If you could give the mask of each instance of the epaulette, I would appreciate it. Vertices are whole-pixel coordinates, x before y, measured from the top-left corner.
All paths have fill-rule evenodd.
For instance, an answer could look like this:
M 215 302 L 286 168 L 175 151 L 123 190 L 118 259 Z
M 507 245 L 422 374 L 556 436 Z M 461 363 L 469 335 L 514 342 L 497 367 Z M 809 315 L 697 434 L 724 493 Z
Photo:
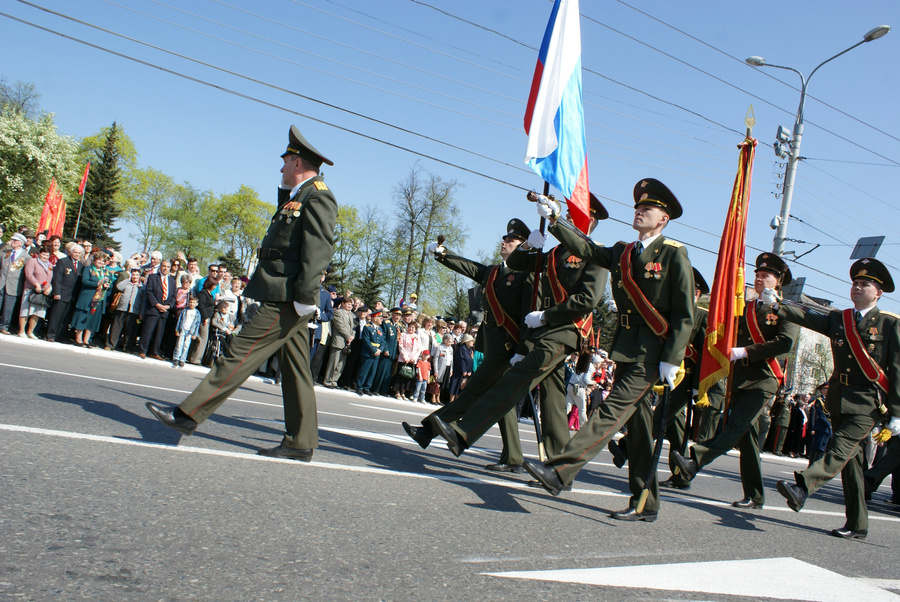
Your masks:
M 880 309 L 878 313 L 887 315 L 899 320 L 900 320 L 900 315 L 897 314 L 892 312 L 881 310 Z
M 328 190 L 327 186 L 324 182 L 320 181 L 316 181 L 315 183 L 314 181 L 314 186 L 318 189 L 316 190 L 323 191 Z
M 672 246 L 678 248 L 684 246 L 680 242 L 670 239 L 664 239 L 662 244 Z

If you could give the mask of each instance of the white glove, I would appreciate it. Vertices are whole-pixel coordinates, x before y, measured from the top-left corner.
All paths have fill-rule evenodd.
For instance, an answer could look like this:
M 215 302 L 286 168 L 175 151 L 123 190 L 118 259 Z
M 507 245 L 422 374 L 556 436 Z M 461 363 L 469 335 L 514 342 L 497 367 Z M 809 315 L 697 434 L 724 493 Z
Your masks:
M 759 300 L 763 305 L 768 306 L 774 306 L 778 304 L 780 300 L 776 293 L 774 289 L 769 288 L 765 288 L 759 295 Z
M 885 427 L 891 432 L 892 436 L 896 436 L 900 435 L 900 417 L 892 417 L 889 422 Z
M 315 321 L 308 321 L 307 326 L 311 331 L 315 331 L 318 327 L 318 326 Z
M 532 311 L 526 315 L 524 320 L 526 325 L 530 328 L 534 329 L 544 325 L 545 324 L 544 317 L 544 311 Z
M 542 198 L 537 204 L 537 209 L 539 216 L 549 219 L 554 220 L 560 215 L 560 206 L 556 201 Z
M 525 356 L 517 353 L 511 358 L 509 363 L 512 366 L 521 361 Z
M 546 236 L 538 230 L 533 230 L 529 235 L 527 240 L 527 244 L 533 249 L 537 249 L 542 248 L 546 240 Z
M 439 254 L 443 254 L 446 250 L 444 246 L 436 242 L 433 242 L 426 247 L 426 250 L 429 255 Z
M 313 304 L 301 304 L 295 301 L 294 300 L 293 305 L 295 310 L 298 316 L 302 317 L 309 316 L 315 312 L 317 308 L 317 306 Z
M 660 380 L 661 380 L 667 383 L 670 389 L 675 389 L 674 382 L 679 366 L 665 362 L 660 362 L 659 367 Z
M 748 357 L 747 353 L 746 348 L 732 348 L 729 355 L 729 359 L 732 361 L 740 360 Z

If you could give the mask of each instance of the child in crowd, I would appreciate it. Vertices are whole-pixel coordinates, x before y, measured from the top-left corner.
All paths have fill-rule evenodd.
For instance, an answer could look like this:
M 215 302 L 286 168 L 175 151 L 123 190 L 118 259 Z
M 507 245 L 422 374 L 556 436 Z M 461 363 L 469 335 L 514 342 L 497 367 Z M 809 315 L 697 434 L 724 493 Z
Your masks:
M 431 365 L 429 359 L 429 350 L 424 350 L 416 364 L 417 376 L 416 388 L 413 396 L 413 400 L 419 403 L 426 403 L 425 396 L 431 370 Z
M 173 367 L 184 367 L 192 340 L 197 339 L 201 318 L 199 311 L 197 308 L 198 300 L 196 296 L 191 295 L 188 299 L 186 309 L 182 311 L 178 319 L 176 330 L 176 346 L 173 358 Z

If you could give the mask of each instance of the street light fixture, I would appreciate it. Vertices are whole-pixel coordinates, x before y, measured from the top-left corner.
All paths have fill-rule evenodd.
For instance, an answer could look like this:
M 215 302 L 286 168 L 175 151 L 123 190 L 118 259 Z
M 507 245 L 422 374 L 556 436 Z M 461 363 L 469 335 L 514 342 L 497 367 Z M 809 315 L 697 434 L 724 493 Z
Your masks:
M 748 57 L 745 61 L 748 65 L 756 67 L 770 67 L 792 71 L 798 74 L 801 80 L 801 92 L 800 101 L 793 129 L 793 138 L 789 141 L 785 141 L 790 150 L 786 172 L 780 213 L 772 222 L 778 224 L 773 244 L 773 253 L 779 255 L 783 254 L 792 197 L 797 166 L 799 162 L 804 122 L 804 108 L 807 92 L 808 82 L 819 68 L 831 61 L 861 45 L 884 36 L 890 31 L 891 27 L 886 25 L 881 25 L 871 30 L 864 35 L 863 40 L 824 61 L 814 68 L 807 78 L 797 69 L 790 67 L 767 63 L 763 57 L 755 56 Z

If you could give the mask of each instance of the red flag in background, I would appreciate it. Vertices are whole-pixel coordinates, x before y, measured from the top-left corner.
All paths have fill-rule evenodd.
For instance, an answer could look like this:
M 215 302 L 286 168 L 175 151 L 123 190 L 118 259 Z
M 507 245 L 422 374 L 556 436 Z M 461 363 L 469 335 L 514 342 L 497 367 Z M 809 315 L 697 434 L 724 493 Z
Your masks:
M 79 196 L 83 195 L 84 191 L 87 181 L 91 164 L 88 162 L 85 168 L 83 176 L 78 191 Z
M 65 217 L 65 205 L 62 195 L 62 191 L 58 189 L 55 178 L 52 178 L 48 191 L 45 197 L 45 202 L 36 232 L 49 231 L 49 236 L 57 235 L 61 236 Z
M 729 353 L 736 340 L 736 318 L 744 314 L 744 284 L 745 244 L 747 213 L 750 195 L 752 170 L 757 140 L 749 137 L 739 145 L 740 153 L 739 164 L 720 245 L 714 280 L 711 291 L 704 353 L 701 360 L 698 402 L 701 406 L 707 401 L 706 394 L 711 387 L 728 374 L 730 367 Z

